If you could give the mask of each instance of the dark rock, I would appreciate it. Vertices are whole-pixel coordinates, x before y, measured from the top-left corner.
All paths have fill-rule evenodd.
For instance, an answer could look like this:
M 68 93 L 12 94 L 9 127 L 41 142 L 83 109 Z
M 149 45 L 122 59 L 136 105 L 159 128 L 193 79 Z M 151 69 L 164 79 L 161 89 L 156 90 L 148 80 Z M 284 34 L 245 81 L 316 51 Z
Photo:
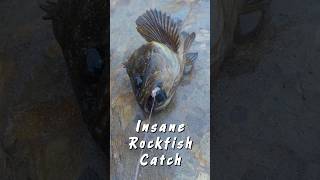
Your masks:
M 214 79 L 218 78 L 219 70 L 221 65 L 225 58 L 232 57 L 235 46 L 235 42 L 240 43 L 244 42 L 257 34 L 261 29 L 266 19 L 268 19 L 268 11 L 270 0 L 256 0 L 252 1 L 244 0 L 217 0 L 213 2 L 214 20 L 215 27 L 213 30 L 214 37 L 213 40 L 213 53 L 214 59 L 213 63 L 214 75 Z M 253 14 L 253 16 L 248 16 L 248 14 Z M 247 30 L 241 30 L 241 27 Z M 255 14 L 256 12 L 260 12 L 260 16 L 259 13 Z M 252 26 L 254 27 L 247 27 Z
M 248 117 L 247 118 L 248 114 L 248 110 L 245 107 L 241 106 L 234 106 L 231 112 L 230 117 L 230 121 L 235 122 L 242 122 L 246 121 Z
M 107 104 L 105 94 L 108 76 L 107 69 L 103 67 L 106 63 L 107 53 L 107 44 L 109 36 L 107 30 L 107 22 L 109 17 L 107 15 L 107 1 L 101 0 L 96 1 L 74 0 L 69 1 L 65 0 L 58 0 L 57 3 L 48 3 L 41 6 L 48 14 L 43 19 L 50 19 L 52 22 L 54 34 L 63 52 L 64 57 L 67 63 L 69 74 L 71 78 L 72 84 L 81 108 L 83 119 L 88 125 L 90 131 L 96 140 L 103 146 L 109 139 L 102 135 L 101 131 L 96 131 L 96 126 L 106 131 L 106 125 L 105 118 L 103 118 Z

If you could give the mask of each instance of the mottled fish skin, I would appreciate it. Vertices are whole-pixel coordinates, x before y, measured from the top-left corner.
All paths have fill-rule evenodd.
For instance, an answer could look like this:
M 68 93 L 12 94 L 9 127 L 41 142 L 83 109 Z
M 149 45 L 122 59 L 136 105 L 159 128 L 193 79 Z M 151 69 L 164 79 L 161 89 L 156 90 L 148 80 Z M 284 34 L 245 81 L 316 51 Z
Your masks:
M 193 56 L 186 54 L 195 38 L 195 33 L 180 32 L 180 24 L 173 21 L 170 17 L 160 11 L 154 10 L 150 10 L 138 18 L 136 22 L 137 26 L 137 30 L 147 42 L 136 50 L 133 53 L 129 59 L 124 64 L 126 68 L 138 103 L 145 112 L 149 114 L 152 104 L 151 91 L 157 87 L 161 90 L 156 95 L 156 100 L 154 108 L 154 112 L 164 109 L 171 101 L 181 80 L 185 70 L 185 66 L 192 65 L 194 61 L 197 57 L 197 53 L 192 53 Z

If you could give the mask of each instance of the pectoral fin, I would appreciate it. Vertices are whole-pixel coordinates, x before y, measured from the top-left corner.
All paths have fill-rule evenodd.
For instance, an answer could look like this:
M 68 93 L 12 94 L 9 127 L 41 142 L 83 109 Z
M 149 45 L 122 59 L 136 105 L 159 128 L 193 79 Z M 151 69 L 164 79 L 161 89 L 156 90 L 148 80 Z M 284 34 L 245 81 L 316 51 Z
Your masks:
M 188 53 L 186 54 L 185 55 L 185 62 L 186 62 L 184 70 L 184 74 L 189 74 L 191 71 L 193 67 L 193 65 L 196 60 L 198 56 L 198 53 Z

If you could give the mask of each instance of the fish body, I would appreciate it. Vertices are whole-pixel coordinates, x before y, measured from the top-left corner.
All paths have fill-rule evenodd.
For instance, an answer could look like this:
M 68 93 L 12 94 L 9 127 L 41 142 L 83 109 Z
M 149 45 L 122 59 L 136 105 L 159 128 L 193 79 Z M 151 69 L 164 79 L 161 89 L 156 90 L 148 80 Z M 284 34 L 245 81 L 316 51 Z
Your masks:
M 187 53 L 195 37 L 195 33 L 188 33 L 179 31 L 181 28 L 179 23 L 173 21 L 170 17 L 160 11 L 154 10 L 150 10 L 138 18 L 136 22 L 137 26 L 137 31 L 144 37 L 147 42 L 137 49 L 133 53 L 126 63 L 124 63 L 131 82 L 132 87 L 138 103 L 146 113 L 150 112 L 153 103 L 153 97 L 155 100 L 153 111 L 157 112 L 165 108 L 171 101 L 184 74 L 190 72 L 192 66 L 194 61 L 197 57 L 197 53 Z M 156 89 L 158 90 L 154 97 L 152 96 L 152 92 Z

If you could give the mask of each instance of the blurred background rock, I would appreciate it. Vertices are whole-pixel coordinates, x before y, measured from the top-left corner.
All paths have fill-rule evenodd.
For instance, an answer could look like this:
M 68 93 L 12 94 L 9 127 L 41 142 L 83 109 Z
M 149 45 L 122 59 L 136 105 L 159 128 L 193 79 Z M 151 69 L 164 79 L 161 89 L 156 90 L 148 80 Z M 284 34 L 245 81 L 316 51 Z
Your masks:
M 4 180 L 18 180 L 22 179 L 35 180 L 78 179 L 89 174 L 94 174 L 101 179 L 107 179 L 106 169 L 108 164 L 105 160 L 105 155 L 89 133 L 87 124 L 83 122 L 82 108 L 77 101 L 78 97 L 73 91 L 68 64 L 63 56 L 63 51 L 67 49 L 58 45 L 50 21 L 45 21 L 41 18 L 45 13 L 39 7 L 39 1 L 18 1 L 2 0 L 0 4 L 0 84 L 0 177 Z M 64 31 L 64 35 L 71 37 L 75 35 Z M 79 7 L 75 3 L 74 8 Z
M 212 175 L 214 179 L 237 179 L 248 180 L 261 179 L 284 180 L 313 180 L 320 179 L 320 162 L 319 147 L 320 128 L 319 117 L 320 88 L 319 81 L 320 76 L 319 45 L 320 41 L 319 34 L 320 2 L 316 0 L 301 1 L 297 0 L 276 0 L 271 2 L 270 11 L 271 21 L 263 27 L 261 32 L 255 37 L 244 43 L 235 46 L 233 56 L 224 60 L 221 66 L 219 79 L 215 81 L 214 98 L 214 119 L 213 123 L 214 143 L 213 152 L 214 156 L 212 164 L 214 171 Z M 250 18 L 251 23 L 255 23 L 255 18 Z

